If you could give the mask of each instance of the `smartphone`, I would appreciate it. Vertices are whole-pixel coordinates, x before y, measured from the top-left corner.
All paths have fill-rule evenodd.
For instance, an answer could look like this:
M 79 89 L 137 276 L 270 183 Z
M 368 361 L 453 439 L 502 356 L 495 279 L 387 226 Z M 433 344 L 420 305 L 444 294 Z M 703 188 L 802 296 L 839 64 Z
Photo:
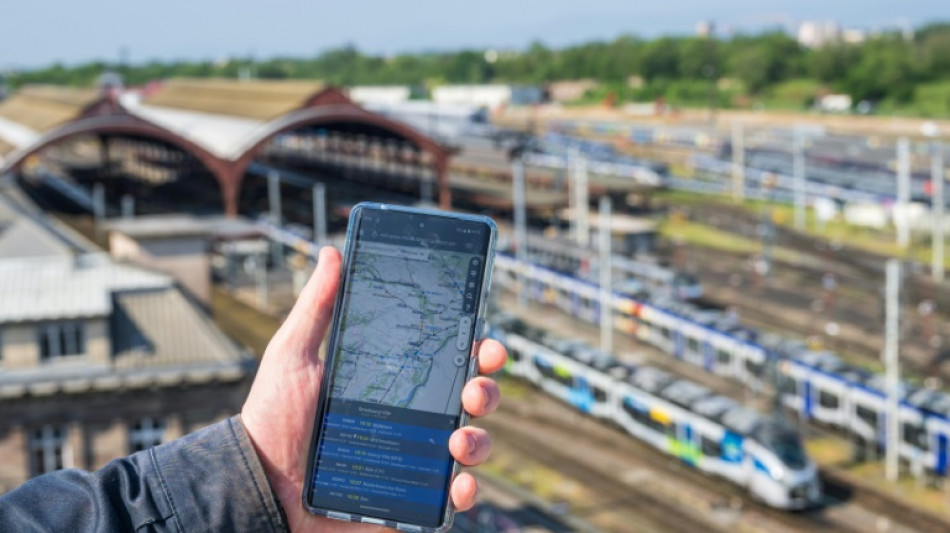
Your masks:
M 493 261 L 497 229 L 491 218 L 362 202 L 353 208 L 349 221 L 341 277 L 329 339 L 319 405 L 310 448 L 303 504 L 310 512 L 348 521 L 372 523 L 409 531 L 445 531 L 450 527 L 453 513 L 448 488 L 459 468 L 447 449 L 450 434 L 468 421 L 461 404 L 462 387 L 478 371 L 473 347 L 483 333 L 483 321 Z

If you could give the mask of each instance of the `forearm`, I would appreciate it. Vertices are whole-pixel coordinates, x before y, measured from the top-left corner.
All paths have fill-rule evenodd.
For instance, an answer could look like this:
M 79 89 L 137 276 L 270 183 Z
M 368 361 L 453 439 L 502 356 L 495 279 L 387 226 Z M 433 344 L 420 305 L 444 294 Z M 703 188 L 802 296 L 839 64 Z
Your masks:
M 101 470 L 90 473 L 77 470 L 66 470 L 38 477 L 0 498 L 0 531 L 75 531 L 79 532 L 148 531 L 164 532 L 203 531 L 286 531 L 285 521 L 239 416 L 237 416 L 166 444 L 111 462 Z

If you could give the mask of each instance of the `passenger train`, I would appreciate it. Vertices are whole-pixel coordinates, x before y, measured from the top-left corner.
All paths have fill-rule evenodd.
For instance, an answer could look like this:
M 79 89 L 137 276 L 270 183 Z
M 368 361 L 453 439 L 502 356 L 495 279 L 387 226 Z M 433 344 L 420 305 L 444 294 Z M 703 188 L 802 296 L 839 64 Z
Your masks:
M 624 294 L 642 297 L 654 294 L 668 295 L 680 300 L 694 300 L 703 297 L 702 285 L 697 277 L 687 272 L 663 266 L 654 261 L 640 259 L 636 260 L 619 255 L 612 255 L 611 263 L 615 276 L 614 289 Z M 527 252 L 531 261 L 542 264 L 556 271 L 567 273 L 576 273 L 586 279 L 595 279 L 598 275 L 597 262 L 599 258 L 595 250 L 585 250 L 572 240 L 547 237 L 538 233 L 527 233 Z
M 702 386 L 652 367 L 623 365 L 607 353 L 591 348 L 582 342 L 562 339 L 526 325 L 514 316 L 499 314 L 491 317 L 488 334 L 506 344 L 510 355 L 506 371 L 512 375 L 526 379 L 547 393 L 594 417 L 613 422 L 638 439 L 694 468 L 719 476 L 746 488 L 754 498 L 779 509 L 802 509 L 818 503 L 821 493 L 816 465 L 804 452 L 799 434 L 781 420 L 764 416 Z
M 734 379 L 760 390 L 770 381 L 776 384 L 783 405 L 797 412 L 803 419 L 820 423 L 849 433 L 872 449 L 884 450 L 887 408 L 882 377 L 848 364 L 832 353 L 811 350 L 803 343 L 756 331 L 740 324 L 736 318 L 717 311 L 700 309 L 688 303 L 673 300 L 645 302 L 614 292 L 611 298 L 613 327 L 623 333 L 714 374 Z M 950 394 L 902 383 L 899 407 L 899 458 L 912 466 L 912 471 L 946 475 L 950 453 Z M 525 275 L 528 298 L 555 306 L 575 317 L 593 323 L 599 323 L 600 290 L 595 283 L 533 263 L 521 263 L 509 255 L 499 254 L 496 259 L 496 284 L 514 288 L 519 270 Z

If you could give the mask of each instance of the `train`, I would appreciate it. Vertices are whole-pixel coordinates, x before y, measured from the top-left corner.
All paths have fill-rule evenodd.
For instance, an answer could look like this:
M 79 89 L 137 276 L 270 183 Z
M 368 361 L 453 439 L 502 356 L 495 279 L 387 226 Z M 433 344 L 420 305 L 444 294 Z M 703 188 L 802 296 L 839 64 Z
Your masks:
M 612 270 L 615 276 L 614 289 L 624 294 L 644 298 L 671 296 L 679 300 L 697 300 L 704 295 L 702 284 L 696 276 L 685 271 L 660 265 L 658 261 L 643 258 L 633 259 L 620 255 L 613 255 L 611 259 Z M 579 247 L 577 243 L 563 237 L 549 237 L 537 232 L 528 232 L 527 237 L 527 252 L 530 260 L 544 265 L 556 271 L 568 273 L 577 273 L 585 279 L 594 279 L 598 274 L 598 256 L 596 250 Z
M 721 477 L 746 489 L 752 497 L 772 507 L 784 510 L 802 510 L 820 503 L 821 489 L 817 467 L 805 452 L 799 435 L 790 424 L 777 417 L 767 417 L 691 381 L 680 379 L 655 367 L 623 364 L 607 353 L 593 348 L 580 341 L 566 339 L 527 325 L 512 315 L 501 313 L 490 316 L 488 335 L 506 344 L 509 352 L 508 374 L 527 380 L 547 393 L 596 418 L 616 424 L 635 438 L 703 472 Z
M 683 301 L 644 302 L 613 291 L 610 298 L 612 326 L 623 334 L 715 375 L 736 380 L 760 391 L 771 385 L 777 393 L 781 405 L 793 411 L 804 421 L 817 423 L 846 433 L 865 449 L 875 453 L 883 452 L 887 444 L 887 402 L 883 376 L 849 364 L 831 352 L 811 349 L 805 343 L 768 333 L 763 334 L 740 323 L 736 316 L 714 310 L 700 308 Z M 947 476 L 950 456 L 950 395 L 934 388 L 916 386 L 902 381 L 897 409 L 898 427 L 898 457 L 917 475 L 924 473 Z M 574 317 L 595 324 L 600 320 L 600 291 L 596 283 L 534 263 L 521 262 L 506 253 L 496 257 L 495 284 L 515 288 L 519 272 L 524 276 L 528 298 L 560 309 Z

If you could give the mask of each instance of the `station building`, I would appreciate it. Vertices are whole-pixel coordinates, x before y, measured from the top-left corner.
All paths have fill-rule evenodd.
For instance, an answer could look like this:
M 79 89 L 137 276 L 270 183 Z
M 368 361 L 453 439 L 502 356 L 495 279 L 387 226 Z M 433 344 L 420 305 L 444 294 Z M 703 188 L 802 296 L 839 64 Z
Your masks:
M 169 275 L 117 262 L 43 216 L 13 189 L 0 194 L 0 317 L 0 492 L 11 490 L 33 476 L 61 468 L 96 469 L 116 458 L 165 442 L 236 413 L 244 401 L 257 363 L 251 354 L 239 348 L 217 329 L 199 303 L 182 291 Z

